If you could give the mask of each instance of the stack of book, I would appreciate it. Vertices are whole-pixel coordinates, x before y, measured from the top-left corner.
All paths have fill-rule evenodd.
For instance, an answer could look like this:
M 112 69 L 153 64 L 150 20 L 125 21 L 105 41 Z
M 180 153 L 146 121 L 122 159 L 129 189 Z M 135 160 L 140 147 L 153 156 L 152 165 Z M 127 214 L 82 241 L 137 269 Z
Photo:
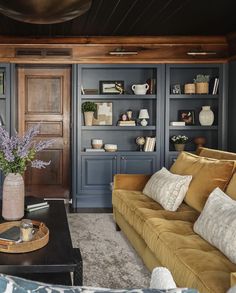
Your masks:
M 146 152 L 153 152 L 155 148 L 156 141 L 156 137 L 146 137 L 145 141 L 144 150 Z
M 135 121 L 131 120 L 133 121 L 129 120 L 131 121 L 127 120 L 129 121 L 118 121 L 118 126 L 136 126 L 136 125 Z
M 48 202 L 43 199 L 34 197 L 32 196 L 27 196 L 25 202 L 26 200 L 25 209 L 27 212 L 31 212 L 42 209 L 48 208 L 49 206 Z
M 219 78 L 215 78 L 214 81 L 214 83 L 212 93 L 214 95 L 216 95 L 218 91 L 219 83 Z
M 86 148 L 85 151 L 88 152 L 105 152 L 105 149 L 102 148 L 100 149 Z
M 170 124 L 170 126 L 184 126 L 187 124 L 183 121 L 171 121 Z

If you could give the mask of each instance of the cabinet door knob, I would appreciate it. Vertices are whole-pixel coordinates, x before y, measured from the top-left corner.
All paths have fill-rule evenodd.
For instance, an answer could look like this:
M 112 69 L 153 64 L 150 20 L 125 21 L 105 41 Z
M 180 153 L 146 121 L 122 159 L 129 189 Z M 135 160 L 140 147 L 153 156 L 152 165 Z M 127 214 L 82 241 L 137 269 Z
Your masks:
M 122 156 L 121 159 L 122 160 L 124 160 L 126 158 Z
M 112 158 L 115 160 L 118 158 L 116 156 Z

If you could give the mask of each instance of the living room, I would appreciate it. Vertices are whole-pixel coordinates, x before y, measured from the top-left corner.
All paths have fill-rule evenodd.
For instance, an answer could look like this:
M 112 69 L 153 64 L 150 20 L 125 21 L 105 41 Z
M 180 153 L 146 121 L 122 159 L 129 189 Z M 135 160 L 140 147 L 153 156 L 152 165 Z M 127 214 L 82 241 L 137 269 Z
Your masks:
M 41 280 L 50 282 L 53 273 L 56 283 L 70 284 L 68 272 L 74 272 L 74 284 L 110 288 L 148 288 L 152 270 L 156 267 L 167 267 L 177 286 L 196 289 L 200 292 L 225 292 L 236 283 L 236 266 L 232 255 L 234 238 L 232 213 L 236 196 L 234 185 L 236 141 L 235 116 L 236 28 L 232 0 L 210 3 L 189 1 L 97 0 L 13 1 L 9 3 L 0 2 L 0 139 L 0 180 L 2 203 L 2 223 L 7 230 L 14 220 L 23 225 L 22 218 L 30 219 L 34 227 L 29 238 L 36 239 L 33 231 L 40 231 L 40 242 L 22 241 L 0 251 L 0 273 L 16 275 L 36 279 L 35 274 L 39 274 Z M 221 227 L 209 226 L 210 219 L 204 219 L 213 192 L 220 198 L 226 196 L 233 201 L 220 205 L 228 219 L 223 222 L 218 208 L 210 213 L 212 221 L 221 223 Z M 22 189 L 10 189 L 12 179 L 19 175 L 18 182 Z M 224 243 L 214 242 L 214 238 L 227 238 Z

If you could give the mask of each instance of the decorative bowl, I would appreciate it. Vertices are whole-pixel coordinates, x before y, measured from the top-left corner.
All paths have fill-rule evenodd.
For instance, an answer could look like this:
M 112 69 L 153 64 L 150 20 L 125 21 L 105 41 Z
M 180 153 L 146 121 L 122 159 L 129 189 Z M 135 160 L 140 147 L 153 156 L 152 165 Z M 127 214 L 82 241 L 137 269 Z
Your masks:
M 115 144 L 105 144 L 104 148 L 105 150 L 105 151 L 109 152 L 113 152 L 117 151 L 117 145 Z

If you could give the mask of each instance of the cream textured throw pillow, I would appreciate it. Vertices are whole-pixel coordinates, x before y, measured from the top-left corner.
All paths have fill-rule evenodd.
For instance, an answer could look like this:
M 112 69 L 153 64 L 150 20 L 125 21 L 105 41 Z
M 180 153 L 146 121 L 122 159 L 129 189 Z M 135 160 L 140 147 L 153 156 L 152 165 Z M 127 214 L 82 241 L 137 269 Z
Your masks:
M 214 189 L 208 198 L 203 210 L 195 223 L 193 228 L 195 232 L 210 243 L 216 247 L 230 259 L 234 263 L 236 263 L 236 206 L 236 202 L 226 195 L 221 189 L 217 187 L 218 188 Z
M 152 176 L 147 183 L 144 188 L 143 193 L 156 201 L 161 204 L 164 209 L 171 211 L 176 211 L 182 202 L 188 189 L 192 176 L 185 176 L 173 174 L 163 167 L 161 170 L 152 175 Z

